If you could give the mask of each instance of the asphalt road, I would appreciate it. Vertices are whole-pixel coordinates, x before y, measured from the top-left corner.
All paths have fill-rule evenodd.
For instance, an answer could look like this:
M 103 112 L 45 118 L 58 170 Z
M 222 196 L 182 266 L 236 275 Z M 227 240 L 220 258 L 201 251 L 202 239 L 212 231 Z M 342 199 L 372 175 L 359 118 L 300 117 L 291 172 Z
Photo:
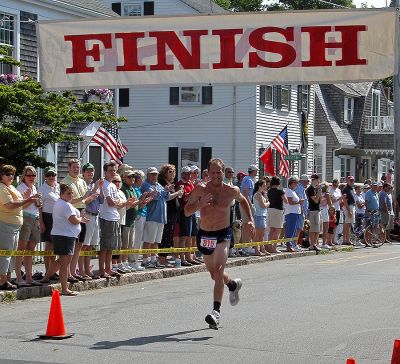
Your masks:
M 212 309 L 212 285 L 207 273 L 203 273 L 132 285 L 86 292 L 78 297 L 61 297 L 67 331 L 76 334 L 73 338 L 62 341 L 37 341 L 35 336 L 45 333 L 49 308 L 50 297 L 0 305 L 0 363 L 206 363 L 345 363 L 347 357 L 354 356 L 358 363 L 390 363 L 394 338 L 400 338 L 400 244 L 375 249 L 360 249 L 350 253 L 340 253 L 306 257 L 233 268 L 227 271 L 234 277 L 242 277 L 241 301 L 237 307 L 230 307 L 226 294 L 221 311 L 221 328 L 217 331 L 208 329 L 203 317 Z

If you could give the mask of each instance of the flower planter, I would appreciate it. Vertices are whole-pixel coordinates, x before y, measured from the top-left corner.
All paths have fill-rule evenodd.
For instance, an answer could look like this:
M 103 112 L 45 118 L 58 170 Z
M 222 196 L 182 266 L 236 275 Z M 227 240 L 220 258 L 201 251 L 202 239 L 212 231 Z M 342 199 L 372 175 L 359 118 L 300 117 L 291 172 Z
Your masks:
M 112 97 L 101 98 L 97 95 L 89 94 L 87 100 L 88 102 L 105 103 L 111 103 L 112 101 Z

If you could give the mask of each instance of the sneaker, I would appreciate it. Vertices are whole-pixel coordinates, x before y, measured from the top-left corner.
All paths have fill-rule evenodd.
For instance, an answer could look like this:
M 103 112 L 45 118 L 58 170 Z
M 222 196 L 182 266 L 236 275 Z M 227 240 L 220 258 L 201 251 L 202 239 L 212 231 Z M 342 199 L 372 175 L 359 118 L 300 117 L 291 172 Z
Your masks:
M 217 311 L 213 310 L 212 312 L 205 317 L 205 321 L 209 324 L 209 328 L 213 329 L 218 330 L 219 321 L 220 317 L 220 313 Z
M 237 305 L 240 299 L 239 296 L 239 290 L 240 290 L 242 286 L 242 282 L 240 278 L 237 278 L 233 280 L 235 282 L 237 286 L 235 290 L 228 293 L 230 293 L 229 300 L 231 305 L 233 306 Z
M 137 265 L 135 267 L 136 271 L 140 272 L 138 271 L 144 271 L 146 268 L 144 266 L 140 265 L 137 263 L 136 263 Z
M 362 243 L 363 242 L 357 240 L 354 244 L 355 247 L 361 247 L 359 248 L 364 247 L 366 246 L 366 245 Z
M 144 266 L 147 268 L 156 268 L 156 262 L 154 261 L 150 261 Z
M 165 267 L 166 266 L 162 264 L 158 261 L 156 261 L 155 264 L 155 268 L 160 269 L 164 269 Z
M 130 266 L 131 265 L 127 262 L 125 262 L 124 265 L 125 269 L 129 270 L 129 272 L 133 272 L 137 270 L 136 269 Z
M 127 269 L 123 263 L 119 263 L 118 266 L 118 271 L 123 274 L 125 273 L 129 273 L 132 271 L 129 269 Z
M 325 244 L 323 244 L 319 245 L 320 248 L 326 250 L 331 250 L 331 247 L 329 245 Z

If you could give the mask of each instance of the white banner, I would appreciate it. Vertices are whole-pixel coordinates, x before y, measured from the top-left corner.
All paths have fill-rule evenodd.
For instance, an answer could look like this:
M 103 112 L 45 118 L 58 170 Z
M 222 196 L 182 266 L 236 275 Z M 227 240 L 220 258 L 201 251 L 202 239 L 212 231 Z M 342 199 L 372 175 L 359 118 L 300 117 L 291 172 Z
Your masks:
M 38 22 L 40 78 L 45 89 L 73 89 L 168 84 L 192 85 L 201 84 L 324 83 L 376 80 L 391 76 L 397 72 L 396 51 L 397 12 L 393 9 L 371 10 L 370 9 L 291 12 L 245 13 L 171 17 L 136 17 L 72 21 Z

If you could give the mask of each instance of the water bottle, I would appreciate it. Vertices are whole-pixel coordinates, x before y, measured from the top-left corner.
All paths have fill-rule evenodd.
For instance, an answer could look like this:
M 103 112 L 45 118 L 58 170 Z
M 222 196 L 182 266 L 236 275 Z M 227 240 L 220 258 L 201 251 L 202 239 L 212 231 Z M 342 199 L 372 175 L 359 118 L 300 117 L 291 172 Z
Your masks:
M 175 261 L 175 266 L 176 268 L 180 268 L 181 266 L 181 259 L 180 258 L 176 258 Z

